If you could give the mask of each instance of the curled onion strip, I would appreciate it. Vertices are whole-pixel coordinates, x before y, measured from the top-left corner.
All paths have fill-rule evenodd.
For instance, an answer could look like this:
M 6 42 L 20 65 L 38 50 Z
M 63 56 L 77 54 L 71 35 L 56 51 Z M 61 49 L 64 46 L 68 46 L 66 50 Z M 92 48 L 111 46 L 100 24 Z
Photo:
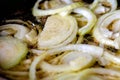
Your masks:
M 95 63 L 95 58 L 94 58 L 90 55 L 86 53 L 77 52 L 73 51 L 74 52 L 71 52 L 63 56 L 63 59 L 62 57 L 61 62 L 62 64 L 57 65 L 53 65 L 46 62 L 45 61 L 40 64 L 41 68 L 46 71 L 51 72 L 65 72 L 68 71 L 66 72 L 71 71 L 75 71 L 80 70 L 84 68 L 91 67 L 89 66 L 93 65 L 94 61 Z
M 29 28 L 26 27 L 22 25 L 16 24 L 8 24 L 0 26 L 0 30 L 12 29 L 13 30 L 17 32 L 14 34 L 14 37 L 19 38 L 17 39 L 25 40 L 25 35 L 29 32 Z
M 52 49 L 47 51 L 48 54 L 52 55 L 60 53 L 64 51 L 69 51 L 70 50 L 84 52 L 90 54 L 96 57 L 101 57 L 103 54 L 103 48 L 97 46 L 85 44 L 76 44 L 72 45 L 73 44 L 69 45 L 57 48 Z
M 99 18 L 97 23 L 96 26 L 93 31 L 93 35 L 97 41 L 101 43 L 102 44 L 112 46 L 116 48 L 117 49 L 119 49 L 120 48 L 119 39 L 120 38 L 115 38 L 114 40 L 108 39 L 110 38 L 106 36 L 108 36 L 112 37 L 109 35 L 111 35 L 111 31 L 110 31 L 106 28 L 110 25 L 109 24 L 116 20 L 120 19 L 119 13 L 120 15 L 120 10 L 118 10 L 110 13 L 108 13 Z M 105 35 L 106 32 L 110 34 L 106 34 Z
M 70 4 L 56 9 L 51 8 L 53 9 L 44 10 L 38 9 L 39 2 L 43 1 L 41 0 L 37 0 L 37 1 L 34 6 L 32 11 L 34 16 L 41 16 L 50 15 L 58 13 L 65 11 L 68 11 L 78 7 L 81 7 L 83 4 L 81 2 L 75 3 Z
M 79 33 L 80 35 L 84 35 L 89 32 L 90 32 L 90 31 L 93 27 L 95 24 L 97 20 L 96 15 L 95 17 L 95 13 L 94 15 L 93 12 L 86 8 L 82 8 L 84 7 L 80 8 L 74 9 L 73 13 L 74 12 L 78 14 L 80 14 L 87 18 L 88 21 L 86 25 L 79 29 Z
M 47 53 L 44 53 L 36 57 L 35 58 L 32 63 L 30 67 L 29 74 L 29 79 L 32 80 L 36 80 L 36 68 L 37 64 L 45 58 L 46 54 Z

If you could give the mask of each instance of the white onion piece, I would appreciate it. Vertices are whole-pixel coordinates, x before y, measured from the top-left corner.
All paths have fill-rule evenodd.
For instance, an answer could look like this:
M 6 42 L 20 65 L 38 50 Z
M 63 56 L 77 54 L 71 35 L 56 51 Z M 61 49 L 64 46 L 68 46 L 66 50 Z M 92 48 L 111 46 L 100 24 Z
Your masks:
M 94 63 L 96 59 L 94 58 L 92 58 L 94 57 L 86 53 L 76 52 L 72 51 L 74 52 L 67 53 L 69 54 L 64 55 L 61 61 L 61 64 L 57 65 L 53 65 L 49 63 L 45 62 L 45 61 L 40 64 L 41 68 L 46 71 L 51 72 L 59 72 L 74 71 L 81 70 L 81 69 L 89 67 L 94 64 Z
M 40 55 L 36 57 L 35 57 L 31 65 L 30 64 L 29 75 L 29 80 L 36 80 L 37 76 L 36 75 L 36 70 L 37 64 L 43 60 L 46 56 L 48 54 L 44 53 Z
M 47 51 L 47 53 L 51 55 L 58 54 L 62 52 L 71 50 L 76 51 L 84 52 L 92 55 L 96 57 L 101 57 L 103 54 L 103 48 L 97 46 L 85 44 L 73 44 L 75 45 L 70 44 L 72 45 L 68 45 L 61 47 L 52 49 Z
M 92 29 L 95 24 L 97 20 L 97 19 L 95 15 L 94 13 L 93 15 L 93 12 L 86 8 L 82 8 L 84 7 L 80 8 L 74 9 L 73 13 L 74 12 L 78 14 L 83 15 L 86 19 L 87 17 L 87 21 L 88 21 L 86 25 L 79 29 L 79 33 L 80 35 L 84 35 L 90 31 Z
M 48 49 L 56 47 L 57 45 L 61 46 L 59 45 L 65 45 L 71 42 L 75 37 L 77 33 L 77 23 L 75 18 L 71 16 L 67 16 L 67 15 L 63 17 L 64 16 L 57 15 L 53 15 L 55 16 L 48 17 L 47 21 L 46 22 L 45 26 L 43 30 L 38 37 L 38 48 L 41 49 Z
M 60 59 L 61 63 L 69 64 L 72 60 L 76 59 L 80 56 L 81 58 L 82 55 L 87 57 L 89 56 L 85 56 L 87 55 L 85 54 L 90 55 L 86 53 L 82 53 L 78 51 L 74 51 L 70 52 L 65 55 Z M 84 60 L 84 59 L 83 58 L 83 60 Z M 81 61 L 81 60 L 80 59 L 80 61 Z
M 99 18 L 97 23 L 96 26 L 93 31 L 93 35 L 97 41 L 101 43 L 102 44 L 112 46 L 116 48 L 117 49 L 119 49 L 120 47 L 119 41 L 120 39 L 118 38 L 117 38 L 114 40 L 112 40 L 107 37 L 104 36 L 108 34 L 103 34 L 105 33 L 103 29 L 107 29 L 107 28 L 110 24 L 111 23 L 116 20 L 120 19 L 120 15 L 118 14 L 120 14 L 120 10 L 118 10 L 110 13 L 108 13 Z
M 22 25 L 16 24 L 7 24 L 0 26 L 0 28 L 1 32 L 3 29 L 3 31 L 9 29 L 7 30 L 11 29 L 15 31 L 16 31 L 16 34 L 15 32 L 14 37 L 19 38 L 17 39 L 25 40 L 25 35 L 30 31 L 29 28 L 26 27 Z

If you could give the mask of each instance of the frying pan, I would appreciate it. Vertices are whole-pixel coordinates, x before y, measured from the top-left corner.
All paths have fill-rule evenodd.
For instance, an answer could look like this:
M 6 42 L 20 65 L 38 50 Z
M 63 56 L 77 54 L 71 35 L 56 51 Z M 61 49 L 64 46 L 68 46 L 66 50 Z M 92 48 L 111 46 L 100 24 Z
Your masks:
M 37 1 L 35 0 L 0 0 L 0 25 L 2 22 L 3 21 L 7 19 L 17 19 L 28 20 L 35 21 L 35 18 L 32 14 L 32 7 L 33 7 L 35 2 Z M 85 2 L 90 3 L 94 0 L 84 0 Z M 116 0 L 118 1 L 118 7 L 120 7 L 120 0 Z M 6 79 L 2 79 L 4 78 L 0 77 L 0 80 L 8 80 Z

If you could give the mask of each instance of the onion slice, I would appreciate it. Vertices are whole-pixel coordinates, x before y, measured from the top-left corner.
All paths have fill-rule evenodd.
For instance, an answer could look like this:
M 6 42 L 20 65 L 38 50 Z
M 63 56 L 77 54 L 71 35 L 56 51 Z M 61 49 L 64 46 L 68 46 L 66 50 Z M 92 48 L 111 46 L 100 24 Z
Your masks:
M 71 42 L 72 42 L 72 40 L 76 37 L 77 31 L 77 23 L 75 18 L 71 16 L 68 15 L 64 16 L 57 15 L 53 15 L 53 16 L 48 17 L 47 22 L 46 20 L 45 26 L 43 30 L 38 37 L 38 48 L 41 49 L 49 49 L 54 48 L 56 47 L 65 45 Z
M 35 58 L 32 63 L 30 67 L 29 74 L 29 79 L 32 80 L 36 80 L 36 70 L 37 64 L 45 58 L 46 54 L 47 53 L 42 53 L 42 54 L 36 57 Z
M 4 24 L 6 25 L 1 25 L 0 27 L 0 31 L 8 30 L 12 30 L 15 31 L 14 36 L 15 37 L 22 40 L 25 40 L 25 35 L 30 31 L 29 28 L 26 27 L 22 25 L 18 24 Z M 3 35 L 5 34 L 0 34 Z
M 116 10 L 116 11 L 108 13 L 104 15 L 99 18 L 97 23 L 93 31 L 93 35 L 98 42 L 102 44 L 112 46 L 116 48 L 117 49 L 119 49 L 120 47 L 119 41 L 120 39 L 119 37 L 114 39 L 115 40 L 111 40 L 108 36 L 112 37 L 109 35 L 111 35 L 111 31 L 110 31 L 106 28 L 114 21 L 120 19 L 119 13 L 120 15 L 120 10 Z M 106 34 L 106 32 L 108 33 L 110 34 Z
M 103 48 L 97 46 L 85 44 L 75 44 L 73 45 L 72 43 L 71 45 L 67 45 L 62 47 L 52 49 L 47 51 L 48 54 L 53 55 L 58 54 L 65 51 L 78 51 L 87 53 L 93 55 L 94 57 L 98 57 L 97 58 L 102 56 L 103 54 L 103 50 L 104 52 Z
M 45 62 L 45 61 L 40 64 L 41 68 L 46 71 L 51 72 L 66 72 L 67 70 L 67 72 L 71 71 L 75 71 L 83 69 L 89 67 L 94 64 L 94 63 L 96 60 L 94 57 L 86 53 L 76 52 L 78 51 L 72 51 L 74 52 L 70 52 L 63 56 L 61 60 L 61 64 L 55 65 L 53 65 L 49 63 Z
M 20 63 L 20 60 L 21 62 L 23 58 L 25 58 L 28 52 L 28 49 L 27 44 L 18 39 L 11 37 L 0 37 L 0 67 L 3 69 L 9 69 L 14 67 L 15 66 Z
M 86 8 L 82 7 L 82 8 L 73 9 L 75 10 L 72 12 L 85 16 L 83 17 L 87 18 L 88 21 L 86 25 L 81 28 L 80 28 L 78 33 L 81 35 L 85 35 L 86 33 L 90 32 L 90 31 L 94 26 L 97 20 L 96 15 L 95 17 L 95 13 L 94 15 L 93 12 Z
M 69 11 L 75 8 L 80 7 L 83 5 L 81 2 L 73 3 L 68 5 L 62 6 L 58 8 L 55 9 L 51 8 L 53 9 L 44 10 L 38 9 L 39 3 L 40 2 L 43 0 L 37 0 L 37 1 L 34 6 L 32 12 L 34 16 L 42 16 L 55 14 L 66 11 Z

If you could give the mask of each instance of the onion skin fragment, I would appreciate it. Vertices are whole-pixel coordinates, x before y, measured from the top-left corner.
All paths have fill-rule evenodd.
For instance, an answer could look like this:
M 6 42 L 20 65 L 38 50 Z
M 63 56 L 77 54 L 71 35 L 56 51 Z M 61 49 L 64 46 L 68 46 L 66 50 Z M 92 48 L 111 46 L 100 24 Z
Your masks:
M 40 55 L 36 57 L 35 57 L 30 67 L 29 72 L 29 80 L 36 80 L 37 79 L 36 74 L 36 68 L 37 64 L 45 58 L 47 54 L 45 53 L 44 53 Z

